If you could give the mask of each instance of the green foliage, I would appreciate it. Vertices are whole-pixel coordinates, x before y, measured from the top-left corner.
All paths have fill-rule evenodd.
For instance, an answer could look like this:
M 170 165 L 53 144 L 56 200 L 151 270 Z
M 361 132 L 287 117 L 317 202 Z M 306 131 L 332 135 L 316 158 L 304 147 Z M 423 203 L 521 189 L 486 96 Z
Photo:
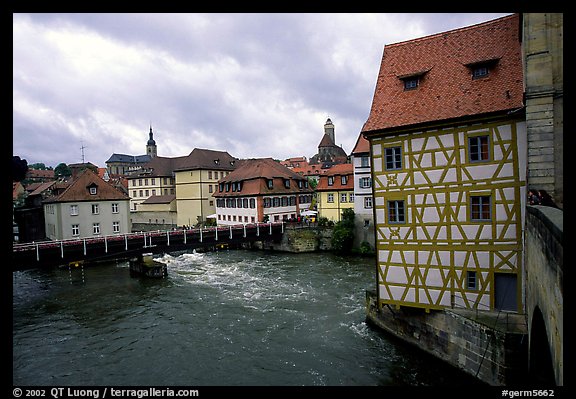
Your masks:
M 26 173 L 28 169 L 28 165 L 26 160 L 22 159 L 18 156 L 13 156 L 11 168 L 12 177 L 13 181 L 21 181 L 25 179 Z
M 374 248 L 373 249 L 369 242 L 365 241 L 363 241 L 360 245 L 360 254 L 365 255 L 370 255 L 375 253 Z
M 336 223 L 333 232 L 331 242 L 332 250 L 338 253 L 351 253 L 354 240 L 354 222 L 355 214 L 352 209 L 345 209 L 342 213 L 342 220 Z
M 318 220 L 318 227 L 332 227 L 334 226 L 334 222 L 326 217 L 319 217 Z
M 70 167 L 64 163 L 59 163 L 54 170 L 55 177 L 59 178 L 62 177 L 68 177 L 72 175 L 72 171 Z

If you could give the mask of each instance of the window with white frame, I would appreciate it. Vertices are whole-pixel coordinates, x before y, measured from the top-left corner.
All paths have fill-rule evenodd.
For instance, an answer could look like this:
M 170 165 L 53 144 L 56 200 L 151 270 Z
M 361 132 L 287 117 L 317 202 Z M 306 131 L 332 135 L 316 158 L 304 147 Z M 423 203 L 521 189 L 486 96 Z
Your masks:
M 359 179 L 359 184 L 360 188 L 371 188 L 371 177 L 363 177 Z
M 92 204 L 92 214 L 97 215 L 95 214 L 99 214 L 99 205 L 97 204 Z
M 347 194 L 345 193 L 341 193 L 340 200 L 340 202 L 347 202 Z
M 333 193 L 329 193 L 327 196 L 327 202 L 329 203 L 333 203 L 334 201 L 334 195 Z
M 354 195 L 355 194 L 351 193 L 349 195 L 349 201 L 350 203 L 354 203 Z
M 113 221 L 113 226 L 112 224 L 113 230 L 114 233 L 119 233 L 120 231 L 120 222 L 118 221 Z
M 100 234 L 100 223 L 93 223 L 93 234 L 96 235 Z
M 70 205 L 70 214 L 71 216 L 75 216 L 78 215 L 78 205 L 77 205 L 73 204 L 75 205 Z
M 79 224 L 72 224 L 72 236 L 79 236 Z
M 331 186 L 333 185 L 334 181 L 334 180 L 333 176 L 328 176 L 328 185 Z
M 341 176 L 341 185 L 346 185 L 347 183 L 347 176 Z
M 365 209 L 369 209 L 372 208 L 372 198 L 371 196 L 368 196 L 364 197 L 364 207 Z
M 111 204 L 112 208 L 112 213 L 119 213 L 119 208 L 118 203 L 113 203 Z
M 369 160 L 369 156 L 361 156 L 361 167 L 369 167 L 370 165 Z

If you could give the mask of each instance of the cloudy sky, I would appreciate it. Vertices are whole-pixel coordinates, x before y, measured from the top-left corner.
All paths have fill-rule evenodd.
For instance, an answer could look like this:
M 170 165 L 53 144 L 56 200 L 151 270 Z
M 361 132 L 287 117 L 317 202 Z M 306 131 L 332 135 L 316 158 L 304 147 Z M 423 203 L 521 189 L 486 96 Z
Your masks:
M 195 147 L 225 151 L 238 158 L 267 157 L 282 159 L 298 156 L 312 157 L 317 151 L 326 119 L 330 117 L 335 126 L 336 143 L 349 154 L 369 113 L 384 46 L 390 44 L 467 26 L 504 16 L 510 13 L 386 14 L 257 13 L 209 14 L 82 13 L 78 14 L 14 13 L 13 18 L 13 153 L 31 164 L 41 162 L 51 166 L 81 162 L 83 146 L 84 160 L 102 167 L 113 153 L 143 155 L 151 125 L 160 156 L 172 157 L 188 155 Z

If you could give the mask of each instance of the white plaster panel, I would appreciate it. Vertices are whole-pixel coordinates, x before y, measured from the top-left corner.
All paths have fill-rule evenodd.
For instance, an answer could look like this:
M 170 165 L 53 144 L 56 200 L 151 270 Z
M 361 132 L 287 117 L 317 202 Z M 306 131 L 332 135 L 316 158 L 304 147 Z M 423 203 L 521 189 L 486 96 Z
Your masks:
M 418 152 L 422 150 L 424 139 L 422 138 L 415 138 L 411 140 L 412 148 L 414 152 Z
M 386 275 L 386 281 L 387 283 L 396 284 L 407 284 L 407 279 L 406 272 L 404 268 L 405 267 L 397 266 L 389 266 L 388 271 Z
M 514 224 L 510 224 L 507 229 L 504 236 L 505 239 L 510 239 L 512 240 L 517 238 L 516 233 L 515 225 Z
M 436 152 L 435 155 L 435 165 L 433 166 L 444 166 L 448 164 L 447 159 L 443 152 Z
M 497 165 L 491 164 L 487 164 L 485 165 L 477 165 L 469 166 L 465 168 L 470 174 L 472 180 L 476 180 L 489 179 L 493 178 Z
M 430 289 L 428 291 L 431 298 L 432 304 L 437 304 L 441 291 L 440 290 Z
M 437 193 L 436 196 L 436 200 L 439 204 L 444 205 L 445 203 L 446 196 L 445 193 Z
M 414 251 L 404 251 L 404 255 L 405 263 L 408 265 L 414 265 L 415 263 L 415 255 Z
M 423 211 L 423 222 L 426 223 L 434 223 L 439 221 L 439 217 L 437 209 L 434 207 L 425 207 Z
M 454 138 L 453 134 L 444 134 L 439 136 L 440 140 L 445 148 L 452 147 L 454 146 Z
M 451 236 L 453 240 L 460 240 L 463 238 L 460 231 L 457 226 L 451 226 Z
M 430 302 L 427 295 L 426 294 L 426 290 L 422 289 L 420 289 L 418 290 L 419 296 L 419 303 L 424 304 L 430 304 Z
M 455 203 L 457 203 L 459 198 L 460 194 L 459 192 L 450 192 L 450 202 Z
M 376 206 L 383 206 L 385 201 L 383 197 L 377 197 L 376 196 L 375 201 Z
M 439 231 L 438 232 L 437 240 L 439 241 L 443 241 L 447 240 L 447 227 L 443 225 L 438 227 Z
M 448 291 L 444 291 L 440 300 L 440 305 L 445 306 L 451 306 L 451 301 L 450 292 Z
M 413 178 L 413 184 L 416 185 L 426 184 L 427 182 L 424 177 L 423 174 L 423 172 L 418 171 L 414 171 Z
M 389 252 L 388 250 L 379 250 L 378 253 L 378 258 L 380 262 L 382 262 L 387 261 Z
M 444 177 L 443 183 L 457 182 L 457 177 L 456 170 L 453 168 L 449 168 Z
M 376 223 L 378 224 L 382 224 L 385 222 L 384 213 L 384 209 L 376 209 L 376 213 L 375 211 L 376 217 Z
M 426 172 L 427 175 L 429 180 L 433 182 L 431 183 L 438 183 L 443 172 L 443 170 L 441 169 L 433 169 L 435 170 L 430 170 Z
M 402 286 L 398 286 L 390 285 L 387 287 L 389 287 L 391 294 L 391 298 L 389 299 L 400 300 L 405 290 L 406 289 Z
M 383 286 L 379 286 L 379 295 L 380 299 L 384 300 L 393 299 L 388 295 L 388 291 Z
M 439 257 L 440 257 L 440 261 L 443 266 L 448 266 L 451 264 L 450 257 L 450 251 L 438 251 Z
M 428 286 L 441 287 L 443 286 L 442 276 L 440 270 L 434 268 L 430 268 L 428 271 L 425 284 Z
M 486 251 L 475 251 L 476 258 L 478 259 L 479 266 L 482 268 L 489 268 L 490 266 L 490 252 Z
M 467 252 L 465 251 L 454 251 L 454 266 L 457 267 L 463 267 L 466 257 Z
M 431 153 L 424 153 L 420 162 L 420 167 L 429 167 L 433 166 L 432 163 L 432 158 Z
M 410 288 L 407 290 L 407 294 L 405 300 L 405 301 L 410 302 L 415 302 L 415 288 Z
M 501 125 L 503 126 L 498 126 L 498 131 L 502 140 L 511 140 L 512 138 L 512 136 L 511 125 Z
M 456 308 L 461 307 L 466 307 L 465 303 L 463 298 L 462 298 L 457 294 L 454 299 L 454 303 Z
M 391 256 L 390 261 L 392 263 L 403 264 L 400 251 L 396 250 L 392 250 L 391 252 Z
M 497 177 L 500 178 L 504 178 L 513 177 L 513 167 L 512 163 L 508 162 L 509 163 L 504 164 Z
M 481 225 L 464 225 L 463 228 L 465 236 L 466 239 L 470 239 L 475 238 L 477 233 L 480 226 Z
M 372 145 L 372 155 L 374 156 L 378 156 L 382 154 L 382 146 L 379 144 L 376 144 Z
M 490 225 L 481 225 L 481 228 L 480 239 L 492 239 L 493 237 L 492 230 L 492 226 Z
M 374 172 L 381 172 L 382 170 L 382 158 L 378 158 L 380 157 L 376 158 L 373 158 Z
M 435 137 L 429 137 L 428 142 L 427 140 L 426 148 L 424 149 L 429 150 L 438 149 L 439 147 L 439 145 Z

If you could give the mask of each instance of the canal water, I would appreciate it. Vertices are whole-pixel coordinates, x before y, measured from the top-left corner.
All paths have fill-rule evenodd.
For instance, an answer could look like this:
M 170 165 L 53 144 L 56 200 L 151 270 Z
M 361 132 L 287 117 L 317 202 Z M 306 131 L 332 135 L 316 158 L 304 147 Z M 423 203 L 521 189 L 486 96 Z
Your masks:
M 365 323 L 365 290 L 374 287 L 374 259 L 342 257 L 327 253 L 295 254 L 241 250 L 203 253 L 175 253 L 154 256 L 156 260 L 168 263 L 168 278 L 156 280 L 130 276 L 128 263 L 124 261 L 101 263 L 81 269 L 26 270 L 13 273 L 13 385 L 57 385 L 234 386 L 436 386 L 479 384 L 473 378 Z

